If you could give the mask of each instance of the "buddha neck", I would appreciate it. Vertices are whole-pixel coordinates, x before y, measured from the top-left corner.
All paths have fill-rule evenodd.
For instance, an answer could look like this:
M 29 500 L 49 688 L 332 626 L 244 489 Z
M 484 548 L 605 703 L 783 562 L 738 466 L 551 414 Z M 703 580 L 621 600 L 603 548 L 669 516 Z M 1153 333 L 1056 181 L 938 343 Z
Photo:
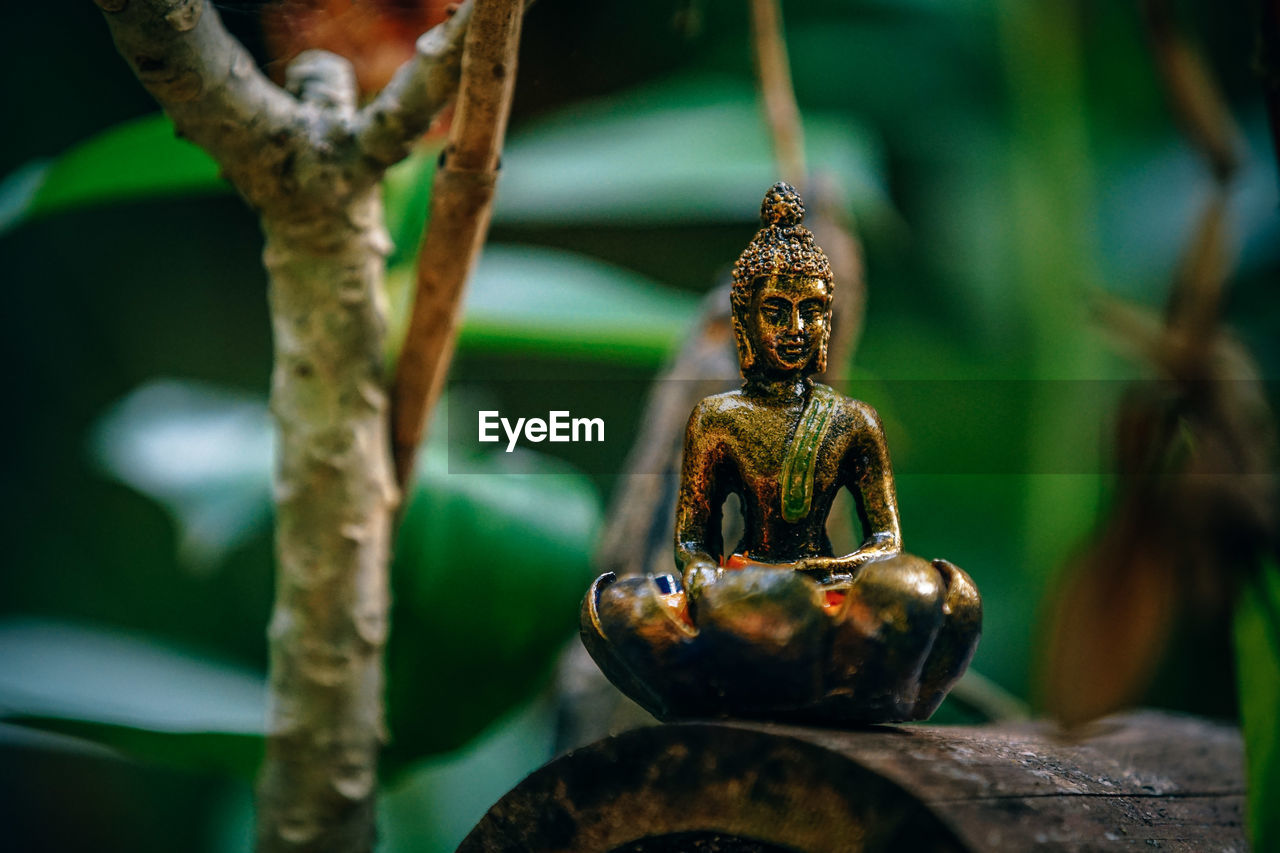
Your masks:
M 772 376 L 758 373 L 746 376 L 742 391 L 749 396 L 768 402 L 784 404 L 807 400 L 814 384 L 810 376 L 798 372 L 777 376 Z

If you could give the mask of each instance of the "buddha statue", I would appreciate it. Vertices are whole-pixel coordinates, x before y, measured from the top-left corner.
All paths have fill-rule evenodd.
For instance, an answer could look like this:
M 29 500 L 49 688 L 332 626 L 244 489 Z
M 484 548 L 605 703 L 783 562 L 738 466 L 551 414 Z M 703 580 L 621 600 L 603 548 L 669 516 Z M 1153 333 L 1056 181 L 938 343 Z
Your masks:
M 883 430 L 875 410 L 812 379 L 826 368 L 833 286 L 830 264 L 803 223 L 804 207 L 794 188 L 779 182 L 764 197 L 761 229 L 735 264 L 731 294 L 733 324 L 743 381 L 742 389 L 705 398 L 695 407 L 687 426 L 676 515 L 675 573 L 622 578 L 607 573 L 596 580 L 583 602 L 581 631 L 588 652 L 617 687 L 659 718 L 730 716 L 837 725 L 928 719 L 969 663 L 981 632 L 981 599 L 969 575 L 945 560 L 927 560 L 904 553 L 893 477 Z M 856 551 L 836 556 L 826 531 L 829 510 L 842 487 L 853 495 L 864 539 Z M 733 551 L 725 553 L 721 534 L 724 502 L 733 493 L 740 501 L 745 535 Z

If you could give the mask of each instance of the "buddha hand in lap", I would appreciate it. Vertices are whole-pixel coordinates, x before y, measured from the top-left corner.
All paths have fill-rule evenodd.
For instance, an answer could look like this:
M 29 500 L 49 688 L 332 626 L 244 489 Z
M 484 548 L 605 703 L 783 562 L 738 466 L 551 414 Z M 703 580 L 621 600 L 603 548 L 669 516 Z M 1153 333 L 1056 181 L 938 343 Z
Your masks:
M 928 718 L 967 666 L 980 634 L 982 603 L 967 574 L 943 559 L 930 562 L 903 552 L 892 472 L 880 420 L 869 405 L 843 396 L 810 378 L 824 369 L 831 316 L 832 278 L 829 263 L 802 222 L 804 208 L 794 189 L 780 182 L 769 191 L 762 206 L 763 227 L 735 265 L 731 299 L 743 384 L 739 390 L 706 398 L 693 409 L 686 435 L 676 522 L 676 576 L 597 579 L 583 604 L 582 637 L 590 653 L 614 684 L 660 718 L 724 715 L 829 723 L 865 723 Z M 826 533 L 828 512 L 842 487 L 853 493 L 865 540 L 854 553 L 836 556 Z M 726 557 L 721 534 L 722 508 L 730 493 L 741 500 L 744 538 Z

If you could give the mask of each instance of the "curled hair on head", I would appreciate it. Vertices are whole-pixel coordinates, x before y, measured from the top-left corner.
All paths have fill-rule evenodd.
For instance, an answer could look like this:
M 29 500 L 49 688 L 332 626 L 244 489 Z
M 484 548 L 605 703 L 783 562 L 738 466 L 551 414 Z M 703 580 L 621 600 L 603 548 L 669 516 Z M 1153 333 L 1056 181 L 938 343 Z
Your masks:
M 804 203 L 793 186 L 779 181 L 765 194 L 761 207 L 761 228 L 734 264 L 731 291 L 732 320 L 741 370 L 745 377 L 755 366 L 755 355 L 746 326 L 746 318 L 758 280 L 770 276 L 819 279 L 829 284 L 825 332 L 812 367 L 814 372 L 825 372 L 830 331 L 832 270 L 826 255 L 816 244 L 812 233 L 802 224 L 805 213 Z

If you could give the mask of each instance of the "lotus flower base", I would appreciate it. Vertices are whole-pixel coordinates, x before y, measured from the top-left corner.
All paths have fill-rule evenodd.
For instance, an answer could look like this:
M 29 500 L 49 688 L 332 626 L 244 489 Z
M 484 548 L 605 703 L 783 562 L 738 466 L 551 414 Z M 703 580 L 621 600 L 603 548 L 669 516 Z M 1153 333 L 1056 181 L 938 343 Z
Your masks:
M 608 573 L 595 580 L 583 603 L 581 627 L 584 645 L 608 678 L 622 691 L 660 719 L 699 717 L 750 717 L 785 722 L 841 726 L 927 719 L 968 666 L 981 632 L 981 600 L 969 576 L 951 563 L 902 554 L 863 566 L 850 583 L 826 586 L 795 570 L 754 565 L 721 573 L 690 601 L 673 575 L 618 578 Z

